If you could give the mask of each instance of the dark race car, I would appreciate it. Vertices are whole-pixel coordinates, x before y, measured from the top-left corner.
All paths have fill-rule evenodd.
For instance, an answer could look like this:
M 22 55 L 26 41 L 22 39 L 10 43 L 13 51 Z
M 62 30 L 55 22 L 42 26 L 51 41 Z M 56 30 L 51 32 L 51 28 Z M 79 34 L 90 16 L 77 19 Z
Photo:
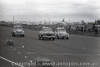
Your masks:
M 44 28 L 40 31 L 38 36 L 40 40 L 41 39 L 43 40 L 46 39 L 55 40 L 55 34 L 51 28 L 47 27 Z

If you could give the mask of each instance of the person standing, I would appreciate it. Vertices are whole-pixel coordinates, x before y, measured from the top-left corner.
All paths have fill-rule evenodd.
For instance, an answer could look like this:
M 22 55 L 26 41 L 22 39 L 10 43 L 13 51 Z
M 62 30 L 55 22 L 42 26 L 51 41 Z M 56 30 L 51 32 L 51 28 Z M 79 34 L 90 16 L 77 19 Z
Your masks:
M 94 29 L 95 35 L 98 35 L 98 28 L 96 26 Z

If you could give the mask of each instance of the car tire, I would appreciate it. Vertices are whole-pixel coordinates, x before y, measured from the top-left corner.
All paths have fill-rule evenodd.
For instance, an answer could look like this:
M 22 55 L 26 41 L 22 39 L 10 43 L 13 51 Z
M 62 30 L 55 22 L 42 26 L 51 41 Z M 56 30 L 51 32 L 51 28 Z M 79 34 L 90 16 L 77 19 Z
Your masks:
M 44 40 L 43 36 L 42 39 L 43 40 Z
M 25 35 L 22 35 L 23 38 Z
M 41 37 L 39 37 L 39 40 L 41 40 Z
M 56 38 L 52 38 L 53 42 L 55 39 Z
M 15 35 L 16 34 L 12 33 L 12 36 L 15 37 Z
M 57 38 L 58 39 L 59 39 L 58 35 Z
M 47 38 L 50 40 L 52 40 L 52 38 Z
M 13 37 L 14 37 L 13 33 L 12 36 Z
M 64 37 L 61 38 L 64 39 Z
M 69 38 L 70 37 L 66 37 L 67 41 Z

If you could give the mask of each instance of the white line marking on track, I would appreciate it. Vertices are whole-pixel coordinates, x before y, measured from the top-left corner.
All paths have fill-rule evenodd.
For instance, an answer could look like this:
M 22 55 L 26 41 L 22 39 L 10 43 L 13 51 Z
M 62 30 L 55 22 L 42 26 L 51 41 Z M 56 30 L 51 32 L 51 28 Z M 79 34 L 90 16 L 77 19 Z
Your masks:
M 13 64 L 19 66 L 20 67 L 24 67 L 24 66 L 12 61 L 5 58 L 1 56 L 0 57 L 0 58 L 6 61 L 11 63 L 13 66 Z

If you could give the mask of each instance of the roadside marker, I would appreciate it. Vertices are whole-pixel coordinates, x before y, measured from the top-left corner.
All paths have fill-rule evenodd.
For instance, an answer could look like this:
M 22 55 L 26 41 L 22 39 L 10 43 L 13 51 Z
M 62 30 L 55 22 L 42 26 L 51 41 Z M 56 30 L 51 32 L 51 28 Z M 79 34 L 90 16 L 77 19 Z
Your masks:
M 11 39 L 7 39 L 6 42 L 6 44 L 10 46 L 14 46 L 14 40 Z

